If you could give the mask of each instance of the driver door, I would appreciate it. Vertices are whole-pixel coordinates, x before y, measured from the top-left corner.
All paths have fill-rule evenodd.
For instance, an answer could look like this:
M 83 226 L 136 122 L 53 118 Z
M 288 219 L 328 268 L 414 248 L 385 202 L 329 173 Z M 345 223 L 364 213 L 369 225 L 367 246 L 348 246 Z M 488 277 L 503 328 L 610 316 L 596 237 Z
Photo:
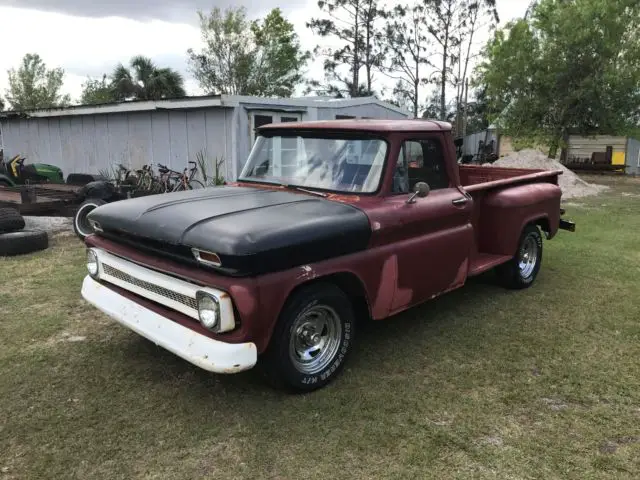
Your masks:
M 403 177 L 400 181 L 394 181 L 394 185 L 405 191 L 396 191 L 390 199 L 398 216 L 397 232 L 397 265 L 398 283 L 392 306 L 393 312 L 424 301 L 462 284 L 466 278 L 470 252 L 473 242 L 473 230 L 471 225 L 472 199 L 453 185 L 450 167 L 446 162 L 444 136 L 434 134 L 430 136 L 414 136 L 405 138 L 400 149 L 394 180 Z M 423 198 L 416 197 L 414 203 L 406 203 L 417 182 L 426 182 L 430 188 L 429 194 Z

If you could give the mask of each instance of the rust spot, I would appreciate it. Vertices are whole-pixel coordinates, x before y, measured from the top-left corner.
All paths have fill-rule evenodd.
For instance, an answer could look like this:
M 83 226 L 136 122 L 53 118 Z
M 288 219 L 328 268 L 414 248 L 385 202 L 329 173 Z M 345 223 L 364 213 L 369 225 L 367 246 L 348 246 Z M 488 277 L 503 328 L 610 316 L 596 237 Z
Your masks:
M 328 193 L 327 199 L 334 201 L 349 203 L 350 202 L 359 202 L 361 198 L 357 195 L 343 194 L 330 193 L 329 195 Z

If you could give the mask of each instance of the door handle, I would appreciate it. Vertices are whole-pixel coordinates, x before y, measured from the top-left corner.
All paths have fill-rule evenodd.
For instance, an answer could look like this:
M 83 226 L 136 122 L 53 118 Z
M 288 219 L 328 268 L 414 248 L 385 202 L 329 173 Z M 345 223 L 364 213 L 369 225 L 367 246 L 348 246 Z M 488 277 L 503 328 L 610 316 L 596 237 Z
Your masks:
M 468 201 L 469 200 L 465 197 L 463 197 L 456 199 L 452 200 L 452 204 L 455 206 L 461 206 L 465 205 Z

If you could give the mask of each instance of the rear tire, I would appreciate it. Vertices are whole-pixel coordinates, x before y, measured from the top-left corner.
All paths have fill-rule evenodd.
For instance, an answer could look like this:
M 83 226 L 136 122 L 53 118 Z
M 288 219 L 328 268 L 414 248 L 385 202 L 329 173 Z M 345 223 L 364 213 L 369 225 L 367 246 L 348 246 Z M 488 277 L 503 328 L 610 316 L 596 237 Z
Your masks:
M 198 180 L 191 180 L 188 185 L 188 188 L 191 190 L 197 189 L 201 189 L 205 188 L 204 184 Z
M 303 288 L 294 294 L 287 302 L 281 314 L 266 352 L 261 359 L 261 366 L 269 382 L 274 386 L 298 392 L 308 392 L 323 387 L 334 379 L 340 372 L 348 355 L 351 351 L 355 332 L 355 318 L 351 302 L 344 292 L 335 285 L 327 283 L 318 283 Z
M 74 217 L 73 226 L 76 234 L 82 241 L 90 234 L 94 233 L 92 228 L 87 219 L 89 213 L 100 206 L 105 205 L 107 202 L 101 199 L 95 198 L 91 198 L 84 201 L 78 208 Z
M 12 256 L 26 254 L 46 249 L 48 246 L 48 236 L 45 231 L 27 230 L 22 231 L 0 234 L 0 256 Z
M 536 225 L 527 225 L 523 231 L 520 238 L 516 255 L 508 262 L 500 266 L 496 270 L 501 284 L 505 287 L 511 289 L 522 289 L 530 287 L 534 282 L 537 276 L 541 266 L 543 249 L 543 240 L 540 231 Z
M 12 208 L 0 208 L 0 233 L 6 233 L 13 232 L 21 230 L 25 227 L 25 223 L 24 219 L 16 209 Z

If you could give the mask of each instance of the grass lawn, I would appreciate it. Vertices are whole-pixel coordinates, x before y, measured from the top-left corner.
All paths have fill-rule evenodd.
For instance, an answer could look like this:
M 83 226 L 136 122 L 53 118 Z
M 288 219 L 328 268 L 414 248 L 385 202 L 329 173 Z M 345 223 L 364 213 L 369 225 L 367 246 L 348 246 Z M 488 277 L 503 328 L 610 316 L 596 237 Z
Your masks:
M 58 236 L 49 250 L 26 257 L 0 260 L 0 479 L 34 479 L 351 478 L 453 478 L 542 479 L 638 478 L 640 470 L 640 181 L 593 177 L 613 184 L 612 190 L 598 197 L 575 200 L 567 206 L 567 216 L 578 223 L 577 233 L 562 232 L 552 241 L 546 242 L 542 270 L 534 287 L 522 292 L 505 291 L 494 284 L 490 274 L 474 280 L 464 288 L 384 322 L 361 328 L 355 351 L 342 375 L 331 386 L 307 396 L 288 395 L 266 388 L 258 374 L 252 371 L 233 376 L 216 376 L 200 370 L 102 316 L 83 302 L 79 292 L 85 269 L 83 248 L 75 238 Z

